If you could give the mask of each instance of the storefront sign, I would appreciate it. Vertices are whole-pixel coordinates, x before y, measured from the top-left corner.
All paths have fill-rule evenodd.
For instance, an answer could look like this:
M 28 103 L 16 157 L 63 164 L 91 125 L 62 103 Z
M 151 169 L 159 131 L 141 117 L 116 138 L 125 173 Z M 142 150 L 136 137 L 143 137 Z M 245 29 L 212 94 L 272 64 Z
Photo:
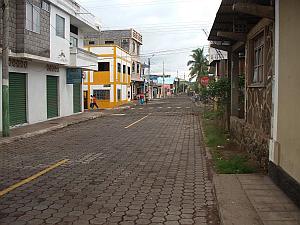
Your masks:
M 47 71 L 54 72 L 59 72 L 59 65 L 55 64 L 47 64 Z
M 17 59 L 13 58 L 9 58 L 9 65 L 10 67 L 23 68 L 27 68 L 28 64 L 27 61 Z
M 72 68 L 68 68 L 67 71 L 67 84 L 81 84 L 82 82 L 82 69 Z

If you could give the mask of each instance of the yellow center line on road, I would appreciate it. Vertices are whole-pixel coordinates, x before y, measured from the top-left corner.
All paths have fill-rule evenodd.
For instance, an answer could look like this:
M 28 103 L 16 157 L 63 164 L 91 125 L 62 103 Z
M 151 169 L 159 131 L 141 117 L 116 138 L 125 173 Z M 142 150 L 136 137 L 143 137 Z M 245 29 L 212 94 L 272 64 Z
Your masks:
M 148 117 L 151 113 L 146 116 L 140 119 L 129 125 L 124 128 L 127 129 L 141 121 Z
M 0 192 L 0 197 L 1 197 L 6 194 L 14 190 L 19 187 L 32 181 L 43 175 L 56 168 L 69 161 L 68 159 L 63 159 L 65 160 L 60 161 L 41 171 L 36 174 L 33 175 L 17 183 L 16 183 L 9 187 L 1 191 Z

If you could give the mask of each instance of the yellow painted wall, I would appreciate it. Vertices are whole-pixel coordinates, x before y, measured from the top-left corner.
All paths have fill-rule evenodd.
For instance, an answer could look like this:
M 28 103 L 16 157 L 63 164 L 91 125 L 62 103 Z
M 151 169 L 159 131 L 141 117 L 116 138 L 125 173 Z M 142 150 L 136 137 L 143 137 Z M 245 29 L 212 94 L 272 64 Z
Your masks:
M 299 61 L 300 45 L 300 31 L 299 27 L 300 19 L 300 0 L 279 0 L 279 16 L 280 20 L 279 29 L 279 73 L 278 112 L 278 125 L 277 127 L 278 131 L 277 136 L 280 148 L 279 166 L 300 183 L 300 105 L 300 65 Z
M 113 101 L 108 100 L 97 100 L 97 105 L 98 103 L 99 108 L 113 108 L 119 106 L 128 102 L 127 100 L 117 100 L 117 85 L 122 84 L 128 84 L 125 79 L 127 75 L 123 75 L 122 73 L 117 72 L 117 63 L 120 62 L 123 69 L 123 64 L 126 65 L 126 69 L 131 64 L 127 57 L 128 53 L 124 51 L 117 46 L 97 46 L 95 53 L 99 52 L 98 57 L 102 57 L 106 58 L 108 57 L 112 58 L 112 66 L 113 70 L 109 72 L 94 72 L 93 81 L 94 82 L 90 82 L 91 73 L 89 73 L 88 78 L 88 82 L 84 82 L 85 85 L 88 85 L 88 96 L 92 95 L 91 90 L 91 85 L 100 85 L 111 84 L 113 90 L 114 96 L 111 96 L 111 100 L 113 99 Z M 93 52 L 93 46 L 87 46 L 86 48 L 92 52 Z M 110 76 L 111 72 L 113 75 L 113 81 L 111 81 Z M 109 53 L 105 54 L 105 49 L 108 49 Z M 90 104 L 90 98 L 88 100 L 88 108 Z M 113 55 L 111 51 L 112 51 L 113 49 Z M 129 82 L 130 85 L 130 79 Z
M 94 72 L 93 84 L 108 84 L 112 83 L 110 81 L 110 72 Z

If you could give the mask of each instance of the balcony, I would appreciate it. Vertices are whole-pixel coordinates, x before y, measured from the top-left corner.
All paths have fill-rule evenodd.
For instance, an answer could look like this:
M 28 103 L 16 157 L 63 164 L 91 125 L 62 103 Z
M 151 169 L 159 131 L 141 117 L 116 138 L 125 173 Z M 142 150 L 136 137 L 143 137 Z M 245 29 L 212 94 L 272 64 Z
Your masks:
M 132 38 L 136 40 L 136 41 L 142 45 L 143 44 L 142 35 L 133 29 L 131 29 L 132 34 Z
M 74 68 L 81 68 L 86 70 L 90 70 L 97 71 L 98 69 L 98 59 L 96 54 L 92 53 L 80 48 L 74 47 L 70 47 L 70 63 L 69 67 Z

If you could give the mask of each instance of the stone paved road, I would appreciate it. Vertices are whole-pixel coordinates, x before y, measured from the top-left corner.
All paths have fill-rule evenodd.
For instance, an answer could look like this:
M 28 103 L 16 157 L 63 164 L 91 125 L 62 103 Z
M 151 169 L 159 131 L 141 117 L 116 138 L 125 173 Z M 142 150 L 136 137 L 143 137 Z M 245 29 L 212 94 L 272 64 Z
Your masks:
M 111 115 L 91 121 L 83 123 L 37 137 L 6 145 L 0 145 L 0 191 L 19 181 L 28 177 L 63 159 L 69 159 L 69 162 L 30 182 L 14 190 L 0 198 L 0 225 L 35 224 L 59 224 L 63 225 L 76 224 L 80 225 L 91 224 L 125 225 L 136 224 L 163 224 L 167 225 L 186 224 L 204 225 L 209 224 L 218 224 L 215 202 L 209 168 L 202 142 L 197 111 L 186 96 L 158 101 L 154 101 L 146 106 L 137 106 L 133 109 L 122 111 L 112 111 Z M 125 127 L 147 115 L 145 119 L 125 130 Z M 126 115 L 117 115 L 121 113 Z

